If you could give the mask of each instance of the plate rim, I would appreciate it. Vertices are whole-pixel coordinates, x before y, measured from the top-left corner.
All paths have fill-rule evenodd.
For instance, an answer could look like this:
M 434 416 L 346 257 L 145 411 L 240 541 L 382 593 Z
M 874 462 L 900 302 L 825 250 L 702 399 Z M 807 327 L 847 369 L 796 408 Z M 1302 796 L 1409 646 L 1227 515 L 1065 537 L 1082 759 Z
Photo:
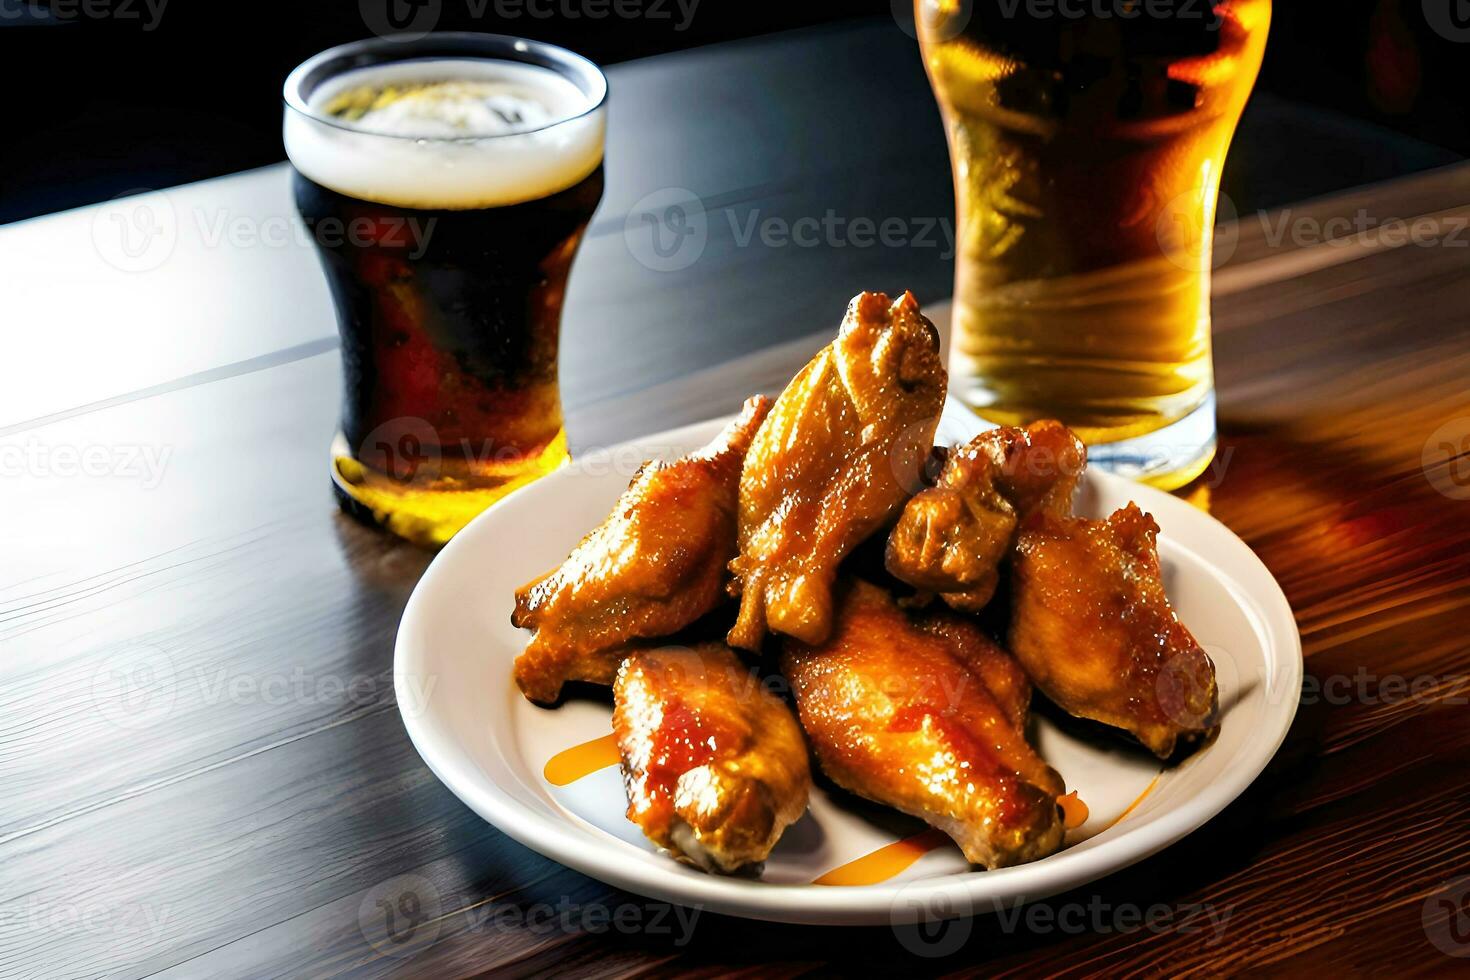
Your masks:
M 413 688 L 404 689 L 414 655 L 410 638 L 419 631 L 429 593 L 460 553 L 475 549 L 477 537 L 501 509 L 538 488 L 534 483 L 516 490 L 478 515 L 436 555 L 411 592 L 395 636 L 393 672 L 398 711 L 416 751 L 429 769 L 455 796 L 504 834 L 541 855 L 594 878 L 642 896 L 746 918 L 804 924 L 867 925 L 912 921 L 905 911 L 947 917 L 986 914 L 1019 903 L 1029 903 L 1094 881 L 1144 860 L 1205 825 L 1253 784 L 1277 753 L 1294 721 L 1304 667 L 1299 628 L 1280 584 L 1251 548 L 1222 522 L 1169 493 L 1091 468 L 1084 477 L 1143 498 L 1137 502 L 1167 529 L 1170 514 L 1188 513 L 1192 535 L 1207 531 L 1230 555 L 1231 574 L 1217 560 L 1193 547 L 1186 549 L 1233 587 L 1246 571 L 1257 580 L 1239 599 L 1265 641 L 1267 685 L 1274 676 L 1282 686 L 1281 708 L 1264 719 L 1272 728 L 1234 760 L 1233 777 L 1217 780 L 1196 796 L 1163 813 L 1145 825 L 1056 864 L 1043 860 L 1015 867 L 845 888 L 792 883 L 771 883 L 705 874 L 683 874 L 671 861 L 668 869 L 632 860 L 586 828 L 567 822 L 558 824 L 533 811 L 500 786 L 461 769 L 457 759 L 442 757 L 433 744 L 438 736 L 427 728 L 430 711 L 408 711 Z M 708 440 L 732 415 L 723 416 L 629 439 L 608 450 L 677 445 Z M 1009 886 L 1018 876 L 1026 881 L 1022 896 Z

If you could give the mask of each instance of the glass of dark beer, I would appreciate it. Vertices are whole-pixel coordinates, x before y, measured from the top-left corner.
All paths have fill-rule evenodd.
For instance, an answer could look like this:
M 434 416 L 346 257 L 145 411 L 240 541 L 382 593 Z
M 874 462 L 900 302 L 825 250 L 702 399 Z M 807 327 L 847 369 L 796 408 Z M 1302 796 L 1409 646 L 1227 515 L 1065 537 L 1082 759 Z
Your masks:
M 348 513 L 422 544 L 440 545 L 483 509 L 510 491 L 562 465 L 567 457 L 557 374 L 560 322 L 569 269 L 602 193 L 606 79 L 592 62 L 553 45 L 498 35 L 443 33 L 412 40 L 381 38 L 328 49 L 297 67 L 284 84 L 284 141 L 293 166 L 295 202 L 320 254 L 336 309 L 344 369 L 341 421 L 331 452 L 331 474 L 339 502 Z

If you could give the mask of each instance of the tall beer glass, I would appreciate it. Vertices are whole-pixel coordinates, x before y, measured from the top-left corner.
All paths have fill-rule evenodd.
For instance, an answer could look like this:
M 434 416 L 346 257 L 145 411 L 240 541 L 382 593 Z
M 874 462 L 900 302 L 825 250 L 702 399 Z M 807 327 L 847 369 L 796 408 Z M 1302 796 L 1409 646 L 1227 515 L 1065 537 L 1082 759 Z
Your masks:
M 557 379 L 559 326 L 569 269 L 603 189 L 605 77 L 590 61 L 549 44 L 493 35 L 445 33 L 414 40 L 376 39 L 327 50 L 296 68 L 286 81 L 284 132 L 298 209 L 318 249 L 336 308 L 345 374 L 340 427 L 332 448 L 331 473 L 339 501 L 348 512 L 423 544 L 440 545 L 477 513 L 511 490 L 561 465 L 567 457 Z
M 1261 62 L 1271 11 L 1267 0 L 916 0 L 922 55 L 948 131 L 959 232 L 951 361 L 952 389 L 984 418 L 1002 425 L 1056 417 L 1079 432 L 1096 463 L 1166 488 L 1181 486 L 1203 471 L 1215 451 L 1215 426 L 1209 307 L 1211 249 L 1221 165 Z

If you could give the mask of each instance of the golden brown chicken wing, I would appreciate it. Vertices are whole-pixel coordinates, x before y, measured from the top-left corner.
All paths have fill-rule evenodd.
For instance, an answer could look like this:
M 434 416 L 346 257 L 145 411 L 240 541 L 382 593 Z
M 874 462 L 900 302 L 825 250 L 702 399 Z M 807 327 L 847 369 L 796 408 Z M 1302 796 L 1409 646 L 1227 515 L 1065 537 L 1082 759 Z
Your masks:
M 799 727 L 788 706 L 764 688 L 757 677 L 729 649 L 718 643 L 693 648 L 669 647 L 640 651 L 626 658 L 615 680 L 613 724 L 622 760 L 629 817 L 658 845 L 706 870 L 731 871 L 766 859 L 784 829 L 805 812 L 811 783 L 807 751 Z
M 671 463 L 651 462 L 643 466 L 604 523 L 584 537 L 561 566 L 518 590 L 512 624 L 537 631 L 515 666 L 515 679 L 528 699 L 547 703 L 557 700 L 563 683 L 571 679 L 611 685 L 628 641 L 671 635 L 715 608 L 726 595 L 727 565 L 735 554 L 738 484 L 745 454 L 770 407 L 770 400 L 758 395 L 746 401 L 742 413 L 701 451 Z
M 1193 739 L 1208 733 L 1216 723 L 1217 697 L 1213 662 L 1176 616 L 1165 594 L 1156 547 L 1157 524 L 1132 503 L 1100 522 L 1038 513 L 1020 530 L 1013 560 L 1012 613 L 1008 645 L 1035 684 L 1066 712 L 1126 730 L 1162 759 L 1173 755 L 1177 738 Z
M 1032 686 L 1020 664 L 970 620 L 941 609 L 917 610 L 908 617 L 913 627 L 929 634 L 947 644 L 949 650 L 980 682 L 1016 728 L 1024 733 L 1029 717 Z
M 1003 427 L 980 433 L 971 442 L 949 454 L 934 487 L 922 491 L 907 502 L 888 540 L 885 563 L 890 574 L 922 591 L 937 593 L 951 608 L 976 613 L 990 601 L 998 584 L 1000 563 L 1010 551 L 1018 522 L 1039 509 L 1060 515 L 1070 514 L 1071 497 L 1085 465 L 1085 448 L 1075 435 L 1058 421 L 1041 421 L 1024 428 Z
M 728 643 L 756 650 L 768 628 L 814 644 L 824 639 L 831 627 L 831 590 L 840 560 L 893 516 L 916 484 L 932 443 L 944 397 L 946 376 L 939 357 L 938 333 L 908 292 L 893 303 L 882 293 L 861 293 L 851 303 L 836 340 L 810 361 L 781 394 L 748 453 L 740 484 L 739 556 L 731 565 L 742 606 Z
M 841 787 L 925 820 L 953 838 L 971 862 L 994 868 L 1031 861 L 1057 850 L 1065 830 L 1056 801 L 1064 789 L 1060 776 L 1040 759 L 1026 741 L 1023 729 L 1029 688 L 1010 658 L 971 624 L 943 610 L 912 618 L 883 589 L 853 580 L 841 593 L 832 637 L 819 647 L 788 640 L 781 665 L 794 690 L 801 722 L 824 772 Z

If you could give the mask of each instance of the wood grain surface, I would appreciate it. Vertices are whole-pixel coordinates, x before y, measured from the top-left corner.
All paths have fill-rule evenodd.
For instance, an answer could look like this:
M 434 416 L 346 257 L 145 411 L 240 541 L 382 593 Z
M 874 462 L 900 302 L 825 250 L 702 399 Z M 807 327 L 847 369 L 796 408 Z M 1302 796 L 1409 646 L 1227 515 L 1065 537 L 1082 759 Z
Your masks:
M 192 255 L 184 268 L 204 277 L 185 301 L 175 266 L 129 280 L 133 307 L 117 315 L 135 335 L 57 397 L 7 407 L 0 436 L 6 504 L 0 518 L 0 976 L 456 976 L 483 973 L 582 975 L 869 972 L 1107 975 L 1269 973 L 1437 975 L 1465 965 L 1470 946 L 1470 666 L 1470 232 L 1470 168 L 1450 168 L 1242 218 L 1221 231 L 1214 311 L 1222 445 L 1215 467 L 1181 493 L 1243 536 L 1282 583 L 1302 629 L 1308 677 L 1293 732 L 1267 772 L 1223 814 L 1166 852 L 1082 890 L 935 931 L 814 929 L 674 911 L 576 874 L 513 843 L 462 806 L 419 761 L 398 718 L 389 672 L 396 619 L 430 556 L 341 518 L 332 505 L 324 455 L 338 399 L 337 359 L 304 250 Z M 843 131 L 863 114 L 838 98 L 802 101 L 814 119 L 746 117 L 748 126 L 810 136 L 793 159 L 776 147 L 695 172 L 672 141 L 643 158 L 666 169 L 618 185 L 576 270 L 564 379 L 575 450 L 730 411 L 748 391 L 779 388 L 832 328 L 849 294 L 911 281 L 926 299 L 942 299 L 948 261 L 909 250 L 750 248 L 714 233 L 698 263 L 667 276 L 636 265 L 620 230 L 629 204 L 657 186 L 692 186 L 713 212 L 729 201 L 770 214 L 945 215 L 950 204 L 943 149 L 911 50 L 860 32 L 838 38 L 852 64 L 809 42 L 612 72 L 618 125 L 671 139 L 676 128 L 638 112 L 697 115 L 703 108 L 669 104 L 684 78 L 700 94 L 730 93 L 759 64 L 790 86 L 823 65 L 844 85 L 878 63 L 899 80 L 861 90 L 884 114 L 890 142 L 871 166 L 841 157 Z M 89 234 L 86 216 L 63 216 L 0 231 L 7 256 Z M 211 361 L 212 338 L 251 320 L 249 303 L 294 319 L 233 340 Z M 301 309 L 230 278 L 283 270 Z M 107 321 L 63 323 L 32 345 L 84 345 Z M 239 207 L 262 214 L 288 208 L 269 173 Z M 707 123 L 701 158 L 761 140 Z M 383 899 L 416 924 L 402 944 L 385 937 Z M 212 316 L 213 284 L 229 281 L 237 305 Z M 208 183 L 178 193 L 177 204 L 218 199 Z

